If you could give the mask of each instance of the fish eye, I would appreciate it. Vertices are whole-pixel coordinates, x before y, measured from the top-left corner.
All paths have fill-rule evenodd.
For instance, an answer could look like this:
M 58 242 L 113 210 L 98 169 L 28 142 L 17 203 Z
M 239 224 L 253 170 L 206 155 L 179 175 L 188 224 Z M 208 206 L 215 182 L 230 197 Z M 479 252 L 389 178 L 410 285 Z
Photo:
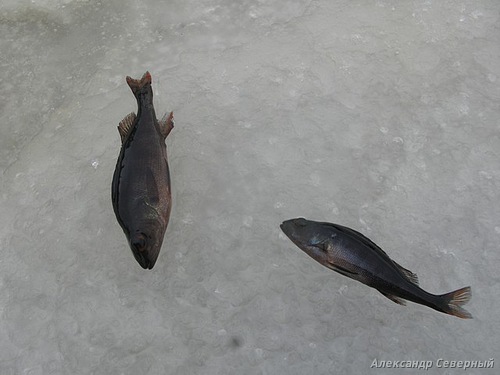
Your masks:
M 305 227 L 307 225 L 307 221 L 305 219 L 301 218 L 297 219 L 296 218 L 295 224 L 301 227 Z
M 141 233 L 133 237 L 132 244 L 132 246 L 136 249 L 141 252 L 145 250 L 146 246 L 146 239 L 144 234 L 142 233 Z

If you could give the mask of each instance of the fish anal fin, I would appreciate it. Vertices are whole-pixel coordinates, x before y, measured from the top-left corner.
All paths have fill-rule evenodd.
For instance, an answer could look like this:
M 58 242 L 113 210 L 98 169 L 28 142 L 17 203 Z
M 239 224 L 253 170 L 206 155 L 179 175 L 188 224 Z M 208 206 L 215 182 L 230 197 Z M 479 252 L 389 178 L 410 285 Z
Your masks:
M 407 280 L 416 285 L 419 285 L 418 275 L 409 270 L 403 267 L 394 261 L 393 262 L 396 266 L 402 273 Z
M 160 130 L 165 139 L 174 127 L 174 119 L 173 112 L 170 112 L 170 114 L 165 114 L 159 122 Z
M 122 143 L 123 144 L 128 137 L 133 127 L 136 117 L 135 112 L 134 114 L 133 112 L 129 114 L 119 123 L 118 128 Z
M 406 306 L 406 301 L 400 298 L 385 292 L 383 292 L 379 290 L 380 293 L 389 299 L 396 303 L 401 305 Z

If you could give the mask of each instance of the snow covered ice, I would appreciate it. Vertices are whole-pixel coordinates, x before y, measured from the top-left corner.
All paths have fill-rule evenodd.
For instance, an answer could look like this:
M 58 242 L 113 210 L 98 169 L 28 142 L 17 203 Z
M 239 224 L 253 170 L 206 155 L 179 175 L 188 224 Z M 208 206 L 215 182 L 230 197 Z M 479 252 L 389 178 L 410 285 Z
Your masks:
M 498 372 L 500 340 L 499 285 L 500 195 L 500 4 L 496 1 L 240 1 L 180 1 L 4 0 L 0 6 L 0 245 L 0 374 L 342 374 L 385 373 L 390 370 L 370 367 L 376 361 L 434 361 L 429 373 L 463 373 L 463 369 L 436 368 L 437 359 L 487 361 L 493 357 Z M 177 125 L 167 139 L 173 196 L 173 208 L 163 247 L 154 269 L 146 272 L 136 263 L 112 211 L 110 185 L 120 145 L 117 123 L 137 107 L 124 76 L 140 77 L 147 69 L 152 73 L 157 115 L 173 110 Z M 470 284 L 473 298 L 465 307 L 475 318 L 467 322 L 412 303 L 400 307 L 370 288 L 324 268 L 293 245 L 279 230 L 281 221 L 299 216 L 346 225 L 366 234 L 400 264 L 418 274 L 423 289 L 441 294 Z M 467 373 L 495 373 L 495 369 L 469 369 Z

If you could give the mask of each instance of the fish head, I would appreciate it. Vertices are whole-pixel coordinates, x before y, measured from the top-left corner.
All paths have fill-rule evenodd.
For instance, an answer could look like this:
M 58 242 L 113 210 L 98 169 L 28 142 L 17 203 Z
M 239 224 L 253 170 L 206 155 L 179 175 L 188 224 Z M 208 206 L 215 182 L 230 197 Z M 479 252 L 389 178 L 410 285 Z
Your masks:
M 332 244 L 331 239 L 332 233 L 319 222 L 312 221 L 302 218 L 298 218 L 285 221 L 280 225 L 280 227 L 287 237 L 302 250 L 314 259 L 325 266 L 330 267 L 331 261 L 331 248 Z
M 152 101 L 153 95 L 151 84 L 152 79 L 150 73 L 146 72 L 141 79 L 134 79 L 129 76 L 126 77 L 127 84 L 128 84 L 134 95 L 138 100 L 141 99 L 147 101 Z
M 129 243 L 134 256 L 138 263 L 145 269 L 152 269 L 154 266 L 158 257 L 162 244 L 165 230 L 158 225 L 145 225 L 131 233 Z

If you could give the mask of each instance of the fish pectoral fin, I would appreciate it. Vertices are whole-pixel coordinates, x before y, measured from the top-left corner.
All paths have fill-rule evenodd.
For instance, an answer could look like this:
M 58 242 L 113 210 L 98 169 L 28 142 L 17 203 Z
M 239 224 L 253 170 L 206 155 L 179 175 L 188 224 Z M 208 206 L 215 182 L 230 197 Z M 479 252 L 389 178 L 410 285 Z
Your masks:
M 379 290 L 380 293 L 389 299 L 396 303 L 401 305 L 406 306 L 406 301 L 405 301 L 402 299 L 393 295 L 383 292 Z
M 353 278 L 353 277 L 358 275 L 358 273 L 351 271 L 345 268 L 339 266 L 332 263 L 329 263 L 330 266 L 328 267 L 335 271 L 345 276 Z
M 136 119 L 136 116 L 133 112 L 129 114 L 119 123 L 118 128 L 119 133 L 121 137 L 122 144 L 124 143 L 130 133 Z
M 151 168 L 147 168 L 146 173 L 146 184 L 148 201 L 149 205 L 151 205 L 155 207 L 158 205 L 160 200 L 158 186 L 158 182 L 157 182 L 154 174 Z
M 393 262 L 397 268 L 401 271 L 403 275 L 407 280 L 416 285 L 419 285 L 418 275 L 409 270 L 403 267 L 394 261 Z
M 158 121 L 160 128 L 161 134 L 166 138 L 170 132 L 174 127 L 174 121 L 173 112 L 170 112 L 170 114 L 165 114 L 159 122 Z

